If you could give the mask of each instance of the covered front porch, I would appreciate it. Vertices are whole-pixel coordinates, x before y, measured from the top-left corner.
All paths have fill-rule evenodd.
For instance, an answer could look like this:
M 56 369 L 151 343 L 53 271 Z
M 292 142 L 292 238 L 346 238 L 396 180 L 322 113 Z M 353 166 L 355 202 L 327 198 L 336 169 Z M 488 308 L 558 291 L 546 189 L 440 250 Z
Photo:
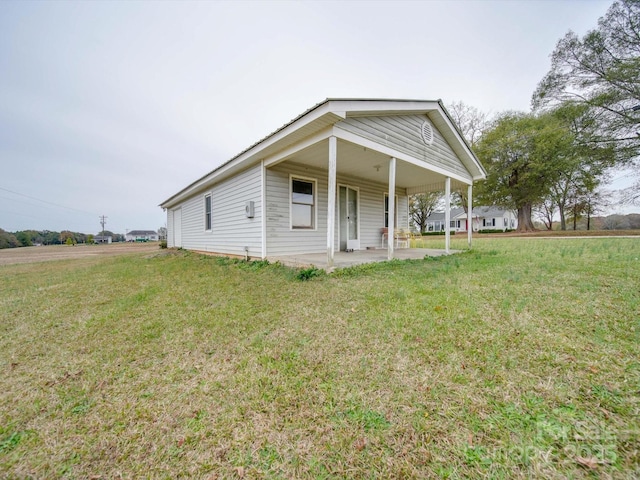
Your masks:
M 383 262 L 389 260 L 387 248 L 383 249 L 355 250 L 352 252 L 336 251 L 333 256 L 333 260 L 330 265 L 329 259 L 326 253 L 315 253 L 275 256 L 266 258 L 270 263 L 278 262 L 290 267 L 300 268 L 304 268 L 313 266 L 330 272 L 337 268 L 346 268 L 363 264 Z M 417 248 L 405 248 L 403 249 L 395 249 L 394 254 L 394 259 L 403 260 L 420 260 L 426 257 L 436 257 L 453 253 L 457 253 L 460 251 L 450 249 L 448 253 L 445 249 Z
M 423 258 L 427 251 L 410 252 L 399 248 L 408 244 L 407 237 L 412 229 L 410 202 L 412 195 L 434 191 L 443 191 L 445 201 L 445 219 L 448 225 L 451 220 L 451 199 L 453 192 L 458 191 L 470 213 L 472 206 L 472 187 L 474 180 L 485 178 L 483 169 L 439 102 L 392 102 L 365 101 L 345 103 L 346 110 L 332 110 L 329 119 L 314 122 L 313 130 L 298 131 L 299 137 L 288 146 L 269 153 L 262 161 L 263 202 L 264 210 L 262 258 L 331 268 L 346 265 L 399 258 Z M 450 231 L 446 229 L 444 253 L 450 253 Z
M 440 190 L 445 194 L 446 222 L 450 222 L 451 198 L 453 191 L 460 191 L 467 198 L 471 209 L 472 180 L 462 174 L 405 154 L 401 158 L 389 154 L 395 153 L 377 144 L 364 142 L 354 137 L 344 135 L 335 127 L 327 137 L 308 139 L 309 144 L 286 152 L 264 163 L 265 172 L 267 220 L 265 231 L 266 258 L 290 265 L 314 265 L 320 268 L 342 267 L 391 259 L 422 258 L 426 255 L 441 255 L 451 252 L 449 231 L 445 236 L 444 250 L 435 250 L 398 248 L 401 237 L 407 242 L 407 236 L 412 227 L 409 204 L 411 195 Z M 307 215 L 304 227 L 298 227 L 292 213 L 303 200 Z M 298 194 L 296 190 L 298 184 L 306 184 L 306 192 Z

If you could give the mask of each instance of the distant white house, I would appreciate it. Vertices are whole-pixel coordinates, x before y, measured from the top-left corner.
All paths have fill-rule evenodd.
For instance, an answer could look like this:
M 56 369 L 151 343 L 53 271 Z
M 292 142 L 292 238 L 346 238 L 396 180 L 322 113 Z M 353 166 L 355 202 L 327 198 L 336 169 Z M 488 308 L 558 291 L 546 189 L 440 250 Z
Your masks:
M 490 230 L 513 230 L 517 228 L 517 216 L 514 211 L 497 207 L 487 207 L 481 206 L 472 209 L 472 225 L 473 231 Z M 463 208 L 454 208 L 451 210 L 450 231 L 461 232 L 467 232 L 468 226 L 467 215 Z M 428 232 L 436 232 L 445 230 L 445 212 L 433 212 L 427 219 L 427 223 L 426 227 Z
M 149 241 L 158 241 L 158 234 L 156 231 L 148 230 L 133 230 L 126 233 L 125 238 L 127 242 L 133 242 L 140 241 L 144 242 Z
M 94 237 L 94 243 L 104 243 L 111 244 L 114 238 L 110 235 L 101 236 L 103 235 L 97 235 L 95 236 Z

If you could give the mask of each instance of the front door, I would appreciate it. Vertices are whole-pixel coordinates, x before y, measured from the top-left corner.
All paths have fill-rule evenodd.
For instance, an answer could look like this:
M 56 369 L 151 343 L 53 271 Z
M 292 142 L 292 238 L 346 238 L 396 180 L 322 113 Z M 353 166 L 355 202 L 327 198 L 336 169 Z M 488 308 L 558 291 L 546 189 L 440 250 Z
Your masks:
M 360 249 L 359 230 L 359 221 L 358 217 L 359 203 L 358 191 L 348 186 L 339 186 L 339 193 L 340 230 L 340 251 Z

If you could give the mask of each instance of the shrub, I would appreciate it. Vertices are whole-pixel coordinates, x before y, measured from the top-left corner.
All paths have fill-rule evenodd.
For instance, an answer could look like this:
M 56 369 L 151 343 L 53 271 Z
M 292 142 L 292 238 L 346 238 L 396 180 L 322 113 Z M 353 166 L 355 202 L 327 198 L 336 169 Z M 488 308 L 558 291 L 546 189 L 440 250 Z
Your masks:
M 167 241 L 165 240 L 163 240 L 159 242 L 159 245 L 160 249 L 166 249 L 167 247 Z
M 479 233 L 505 233 L 515 231 L 512 229 L 508 229 L 504 230 L 500 229 L 482 229 L 477 232 Z
M 311 267 L 300 269 L 297 273 L 295 277 L 298 280 L 302 281 L 306 281 L 316 277 L 322 276 L 326 272 L 314 266 Z
M 445 235 L 445 231 L 435 231 L 433 232 L 424 232 L 423 231 L 422 236 L 432 236 Z M 456 232 L 455 231 L 451 231 L 450 233 L 451 235 L 455 235 Z

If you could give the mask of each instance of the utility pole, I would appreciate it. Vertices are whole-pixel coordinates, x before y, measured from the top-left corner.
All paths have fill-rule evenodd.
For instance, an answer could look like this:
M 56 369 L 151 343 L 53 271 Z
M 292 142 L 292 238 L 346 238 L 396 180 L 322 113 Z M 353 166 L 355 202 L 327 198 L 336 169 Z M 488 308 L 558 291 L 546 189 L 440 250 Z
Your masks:
M 107 216 L 105 216 L 103 215 L 99 217 L 102 228 L 102 243 L 106 242 L 105 241 L 105 234 L 104 236 L 105 231 L 104 227 L 106 223 Z

